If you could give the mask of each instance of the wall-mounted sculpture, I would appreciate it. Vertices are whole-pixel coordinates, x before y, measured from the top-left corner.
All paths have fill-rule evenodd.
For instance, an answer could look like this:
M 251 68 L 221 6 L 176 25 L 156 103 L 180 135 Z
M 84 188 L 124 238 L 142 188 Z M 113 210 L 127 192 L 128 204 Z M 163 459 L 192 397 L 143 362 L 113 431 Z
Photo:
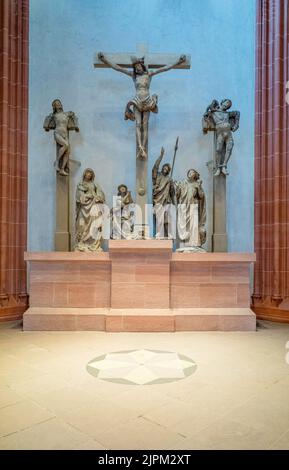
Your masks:
M 45 131 L 54 130 L 54 138 L 56 145 L 56 159 L 54 164 L 56 171 L 56 210 L 55 247 L 56 251 L 71 251 L 72 228 L 71 223 L 72 218 L 70 212 L 70 178 L 69 174 L 70 170 L 70 153 L 69 132 L 72 130 L 79 132 L 78 119 L 73 111 L 64 112 L 62 104 L 59 99 L 55 99 L 52 103 L 53 112 L 47 116 L 44 121 L 43 127 Z M 80 166 L 80 162 L 72 161 Z
M 70 111 L 66 112 L 63 109 L 62 103 L 59 99 L 55 99 L 52 103 L 53 112 L 47 116 L 44 121 L 43 127 L 45 131 L 54 130 L 54 137 L 57 147 L 56 154 L 55 169 L 61 175 L 68 176 L 69 172 L 69 158 L 70 152 L 69 135 L 69 131 L 73 130 L 79 133 L 78 119 L 74 112 Z
M 227 251 L 228 242 L 227 239 L 226 214 L 226 178 L 228 174 L 227 165 L 232 153 L 234 143 L 233 134 L 239 127 L 240 111 L 229 111 L 232 105 L 231 99 L 223 99 L 220 104 L 215 98 L 207 108 L 202 119 L 202 125 L 203 133 L 206 134 L 210 131 L 214 132 L 214 139 L 213 162 L 214 171 L 213 186 L 213 223 L 212 246 L 212 251 L 221 252 Z
M 227 165 L 232 153 L 234 142 L 232 133 L 236 131 L 239 127 L 240 113 L 239 111 L 229 111 L 232 105 L 232 101 L 229 99 L 222 100 L 221 103 L 214 99 L 211 104 L 207 108 L 205 113 L 203 116 L 203 131 L 205 135 L 209 131 L 215 131 L 215 171 L 214 176 L 219 176 L 221 173 L 226 176 L 228 175 Z

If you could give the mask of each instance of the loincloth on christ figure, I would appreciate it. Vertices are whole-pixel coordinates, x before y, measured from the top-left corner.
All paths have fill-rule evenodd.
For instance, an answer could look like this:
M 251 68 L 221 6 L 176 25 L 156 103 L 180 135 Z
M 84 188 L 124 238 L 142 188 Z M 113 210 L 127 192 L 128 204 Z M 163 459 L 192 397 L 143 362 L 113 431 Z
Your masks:
M 135 120 L 135 116 L 134 109 L 135 107 L 140 112 L 149 112 L 158 113 L 158 108 L 157 104 L 158 98 L 155 94 L 151 96 L 149 94 L 145 99 L 141 99 L 137 96 L 132 100 L 129 101 L 126 106 L 124 117 L 125 120 L 130 120 L 134 121 Z

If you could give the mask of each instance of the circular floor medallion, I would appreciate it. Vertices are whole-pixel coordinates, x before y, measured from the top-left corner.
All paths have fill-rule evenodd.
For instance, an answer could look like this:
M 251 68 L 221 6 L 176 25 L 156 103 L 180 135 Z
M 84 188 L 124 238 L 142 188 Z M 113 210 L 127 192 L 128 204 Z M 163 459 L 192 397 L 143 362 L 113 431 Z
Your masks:
M 138 350 L 120 351 L 108 353 L 93 359 L 87 364 L 87 369 L 88 373 L 102 380 L 118 383 L 127 384 L 140 385 L 161 384 L 181 380 L 194 373 L 197 367 L 196 363 L 190 358 L 179 353 L 168 351 L 142 349 Z

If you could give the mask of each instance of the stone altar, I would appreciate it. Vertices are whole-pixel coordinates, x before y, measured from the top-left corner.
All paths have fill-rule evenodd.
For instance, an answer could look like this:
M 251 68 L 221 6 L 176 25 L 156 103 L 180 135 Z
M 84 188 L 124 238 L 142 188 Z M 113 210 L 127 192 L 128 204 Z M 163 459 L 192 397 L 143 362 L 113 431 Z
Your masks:
M 113 331 L 180 331 L 191 330 L 254 331 L 256 327 L 256 317 L 250 309 L 250 266 L 255 260 L 255 255 L 250 253 L 172 253 L 172 240 L 109 240 L 109 252 L 94 253 L 66 252 L 26 253 L 25 258 L 29 265 L 30 307 L 24 315 L 23 326 L 24 330 L 90 330 Z

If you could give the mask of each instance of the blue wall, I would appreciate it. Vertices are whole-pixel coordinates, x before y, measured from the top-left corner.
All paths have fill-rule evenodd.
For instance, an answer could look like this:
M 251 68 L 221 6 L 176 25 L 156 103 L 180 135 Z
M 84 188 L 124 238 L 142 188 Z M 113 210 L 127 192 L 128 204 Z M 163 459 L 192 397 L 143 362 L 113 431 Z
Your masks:
M 123 120 L 123 113 L 126 102 L 135 95 L 131 78 L 110 70 L 93 68 L 93 56 L 96 51 L 117 52 L 134 52 L 137 44 L 146 43 L 151 52 L 182 53 L 191 54 L 191 69 L 173 71 L 154 77 L 150 92 L 159 94 L 159 114 L 150 116 L 150 141 L 149 172 L 161 146 L 165 146 L 167 159 L 171 161 L 176 136 L 180 136 L 180 146 L 174 175 L 177 179 L 185 177 L 187 168 L 196 168 L 201 174 L 208 201 L 208 234 L 211 230 L 212 192 L 212 178 L 205 163 L 212 158 L 212 136 L 203 136 L 201 129 L 201 116 L 213 97 L 219 99 L 226 97 L 233 99 L 233 108 L 241 111 L 240 129 L 235 135 L 235 146 L 229 166 L 228 191 L 228 230 L 230 251 L 253 251 L 253 160 L 255 0 L 123 0 L 30 0 L 30 69 L 29 166 L 29 250 L 53 250 L 55 210 L 55 176 L 53 168 L 55 149 L 52 132 L 46 133 L 42 130 L 43 119 L 51 110 L 51 101 L 57 97 L 61 98 L 65 109 L 75 111 L 79 118 L 80 134 L 71 133 L 72 157 L 81 161 L 81 168 L 76 172 L 73 185 L 77 183 L 85 167 L 93 167 L 110 205 L 118 183 L 125 182 L 134 192 L 135 178 L 135 149 L 134 124 Z

